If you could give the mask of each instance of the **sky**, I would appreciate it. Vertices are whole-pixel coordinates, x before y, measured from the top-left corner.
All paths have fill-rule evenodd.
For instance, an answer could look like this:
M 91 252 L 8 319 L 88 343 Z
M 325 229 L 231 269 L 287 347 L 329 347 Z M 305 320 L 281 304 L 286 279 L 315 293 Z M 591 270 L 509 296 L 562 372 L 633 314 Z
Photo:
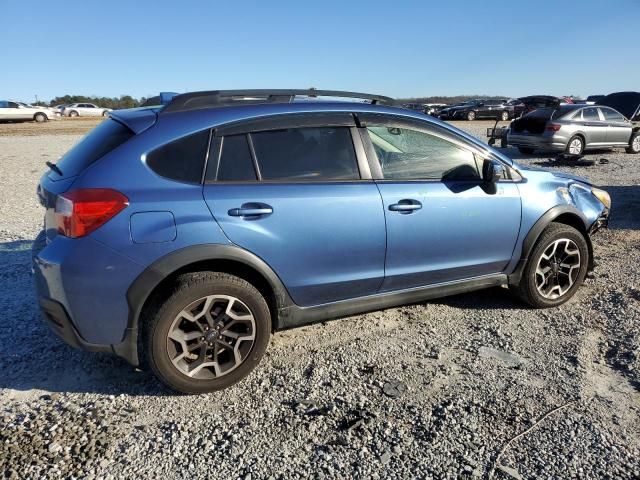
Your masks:
M 640 0 L 561 0 L 335 1 L 226 1 L 184 0 L 180 1 L 72 0 L 0 0 L 0 66 L 0 98 L 30 102 L 67 94 L 107 96 L 152 96 L 159 92 L 249 88 L 315 88 L 359 91 L 398 97 L 471 94 L 522 96 L 531 94 L 574 95 L 604 94 L 624 90 L 640 90 Z

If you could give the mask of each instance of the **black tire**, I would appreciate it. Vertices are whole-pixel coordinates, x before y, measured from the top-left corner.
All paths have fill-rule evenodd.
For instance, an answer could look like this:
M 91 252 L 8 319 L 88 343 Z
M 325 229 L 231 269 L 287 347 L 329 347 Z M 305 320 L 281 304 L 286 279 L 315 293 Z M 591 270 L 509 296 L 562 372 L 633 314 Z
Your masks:
M 508 121 L 510 119 L 510 115 L 508 111 L 503 111 L 501 114 L 501 120 L 504 121 Z
M 34 116 L 34 121 L 38 123 L 42 123 L 47 121 L 48 120 L 47 116 L 43 113 L 36 113 Z
M 580 231 L 568 225 L 556 223 L 551 223 L 541 234 L 532 250 L 521 277 L 519 284 L 512 289 L 521 300 L 535 308 L 548 308 L 558 306 L 568 301 L 575 293 L 584 280 L 589 264 L 589 250 L 586 239 Z M 579 267 L 570 288 L 556 298 L 547 298 L 539 291 L 536 281 L 536 270 L 543 254 L 558 240 L 568 240 L 574 244 L 570 247 L 576 246 L 579 253 Z M 561 248 L 562 243 L 556 248 Z
M 79 115 L 79 113 L 77 111 L 73 110 L 69 112 L 69 117 L 78 117 Z
M 518 151 L 522 154 L 524 154 L 529 155 L 534 153 L 535 149 L 530 147 L 518 147 Z
M 103 117 L 108 117 L 109 115 L 108 111 L 104 110 L 106 111 L 103 111 L 102 116 Z
M 474 121 L 476 119 L 476 115 L 475 112 L 471 111 L 467 113 L 467 120 L 470 121 Z
M 143 320 L 142 345 L 143 349 L 142 356 L 145 366 L 149 367 L 156 377 L 169 387 L 179 392 L 193 394 L 210 392 L 226 388 L 236 383 L 246 376 L 257 366 L 267 347 L 271 331 L 271 318 L 268 305 L 258 290 L 247 281 L 229 274 L 216 272 L 199 272 L 182 275 L 178 278 L 170 292 L 163 293 L 145 313 Z M 170 329 L 183 309 L 200 299 L 214 294 L 234 297 L 245 305 L 255 320 L 254 339 L 251 348 L 239 365 L 227 373 L 215 378 L 198 379 L 190 377 L 173 364 L 168 350 Z
M 565 153 L 571 155 L 583 155 L 585 147 L 585 142 L 582 137 L 578 135 L 574 135 L 574 136 L 570 138 L 565 149 Z M 576 143 L 580 147 L 576 150 L 573 148 Z M 570 150 L 574 150 L 573 152 Z
M 632 135 L 629 142 L 629 147 L 627 147 L 626 152 L 630 154 L 636 154 L 640 153 L 640 131 L 635 131 L 637 132 L 632 133 Z

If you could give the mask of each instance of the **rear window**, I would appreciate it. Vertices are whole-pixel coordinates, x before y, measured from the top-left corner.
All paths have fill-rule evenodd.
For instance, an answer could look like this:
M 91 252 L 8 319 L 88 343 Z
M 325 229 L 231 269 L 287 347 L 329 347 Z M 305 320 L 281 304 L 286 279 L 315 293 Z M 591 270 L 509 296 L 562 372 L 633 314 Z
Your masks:
M 62 178 L 65 178 L 77 175 L 97 160 L 124 143 L 135 135 L 130 129 L 114 120 L 106 120 L 92 130 L 77 144 L 62 157 L 57 163 L 58 168 L 62 171 Z
M 202 179 L 202 175 L 209 141 L 209 130 L 205 130 L 194 134 L 183 137 L 158 148 L 147 155 L 146 163 L 153 171 L 159 175 L 173 180 L 191 183 L 200 183 Z
M 355 180 L 360 178 L 355 152 L 349 128 L 339 127 L 322 127 L 320 128 L 296 128 L 281 130 L 252 133 L 251 135 L 261 175 L 263 180 L 284 180 L 307 181 L 342 180 Z

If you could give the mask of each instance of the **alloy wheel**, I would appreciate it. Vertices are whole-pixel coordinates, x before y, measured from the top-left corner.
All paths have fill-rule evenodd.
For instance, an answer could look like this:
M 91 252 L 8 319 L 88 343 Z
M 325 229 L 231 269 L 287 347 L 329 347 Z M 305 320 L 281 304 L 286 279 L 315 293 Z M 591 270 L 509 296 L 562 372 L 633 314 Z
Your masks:
M 578 155 L 582 153 L 583 146 L 582 141 L 580 138 L 576 138 L 572 139 L 569 145 L 569 153 L 574 155 Z
M 640 134 L 633 139 L 632 146 L 632 150 L 637 153 L 640 153 Z
M 203 379 L 214 379 L 226 375 L 241 365 L 251 352 L 255 340 L 256 330 L 255 318 L 247 305 L 237 298 L 225 295 L 209 295 L 193 302 L 184 308 L 176 317 L 170 327 L 166 343 L 167 353 L 174 366 L 182 373 L 192 378 Z
M 580 272 L 581 258 L 579 249 L 575 242 L 566 238 L 562 238 L 552 242 L 544 251 L 538 261 L 535 273 L 535 282 L 538 292 L 545 298 L 554 300 L 561 297 L 567 293 L 574 284 Z

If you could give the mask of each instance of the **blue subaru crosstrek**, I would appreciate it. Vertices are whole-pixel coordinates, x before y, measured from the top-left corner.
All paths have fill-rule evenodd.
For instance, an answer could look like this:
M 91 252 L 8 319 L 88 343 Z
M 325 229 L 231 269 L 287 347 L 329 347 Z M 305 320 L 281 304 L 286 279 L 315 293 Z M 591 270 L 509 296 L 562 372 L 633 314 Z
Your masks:
M 394 107 L 390 98 L 347 92 L 308 90 L 251 90 L 162 94 L 155 106 L 113 112 L 44 174 L 38 187 L 38 197 L 45 210 L 45 230 L 34 243 L 34 269 L 39 305 L 49 326 L 68 344 L 91 351 L 112 352 L 134 365 L 146 366 L 174 390 L 193 393 L 223 389 L 247 375 L 260 362 L 272 332 L 309 323 L 504 284 L 531 307 L 556 307 L 572 297 L 594 263 L 590 235 L 607 223 L 611 197 L 580 178 L 521 166 L 466 133 L 424 114 Z

